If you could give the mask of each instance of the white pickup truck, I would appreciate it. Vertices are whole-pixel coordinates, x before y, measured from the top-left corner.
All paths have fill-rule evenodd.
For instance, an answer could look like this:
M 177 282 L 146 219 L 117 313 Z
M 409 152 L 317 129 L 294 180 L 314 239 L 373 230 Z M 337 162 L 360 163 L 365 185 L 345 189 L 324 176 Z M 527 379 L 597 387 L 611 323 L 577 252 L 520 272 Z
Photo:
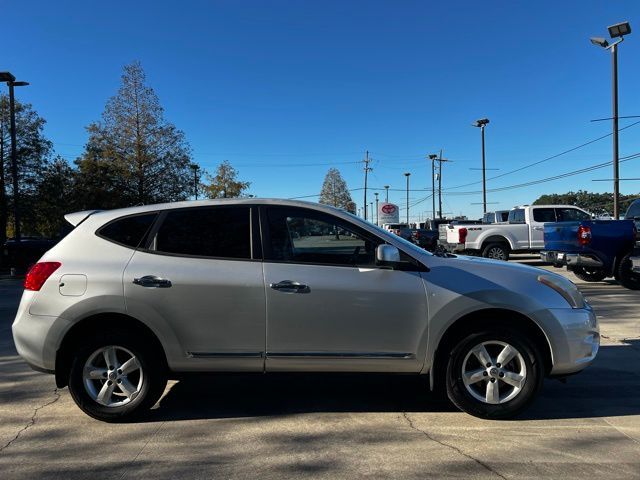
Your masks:
M 591 215 L 585 211 L 577 207 L 569 205 L 540 205 L 530 206 L 526 205 L 517 207 L 509 211 L 508 222 L 504 224 L 476 225 L 440 225 L 438 242 L 441 247 L 450 252 L 455 253 L 472 254 L 495 259 L 508 260 L 510 252 L 518 253 L 537 252 L 544 249 L 544 223 L 583 220 L 591 219 Z

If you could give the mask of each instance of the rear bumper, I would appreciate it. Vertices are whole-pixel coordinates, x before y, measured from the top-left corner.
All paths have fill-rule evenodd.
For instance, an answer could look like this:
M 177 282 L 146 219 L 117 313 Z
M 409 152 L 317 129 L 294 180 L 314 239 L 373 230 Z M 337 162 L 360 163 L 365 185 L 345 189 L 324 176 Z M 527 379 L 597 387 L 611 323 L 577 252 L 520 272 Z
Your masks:
M 447 242 L 442 240 L 438 240 L 437 244 L 442 248 L 447 251 L 453 253 L 459 253 L 465 251 L 465 244 L 463 243 L 449 243 Z
M 630 259 L 632 263 L 632 271 L 635 273 L 640 273 L 640 256 L 631 256 Z
M 599 268 L 604 268 L 604 263 L 594 255 L 575 253 L 570 253 L 551 251 L 540 251 L 540 259 L 546 263 L 550 263 L 556 266 L 578 267 Z

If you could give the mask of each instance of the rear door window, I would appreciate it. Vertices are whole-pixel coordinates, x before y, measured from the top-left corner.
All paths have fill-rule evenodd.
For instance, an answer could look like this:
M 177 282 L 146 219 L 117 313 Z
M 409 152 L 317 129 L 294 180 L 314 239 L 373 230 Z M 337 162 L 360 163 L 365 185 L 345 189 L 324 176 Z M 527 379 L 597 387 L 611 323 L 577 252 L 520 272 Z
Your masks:
M 510 211 L 509 216 L 509 223 L 514 224 L 524 224 L 525 222 L 525 214 L 524 209 L 515 209 Z
M 573 221 L 577 221 L 590 220 L 591 218 L 589 214 L 580 210 L 573 208 L 556 208 L 557 217 L 557 221 L 560 222 Z
M 106 239 L 125 246 L 136 248 L 144 245 L 147 236 L 153 223 L 157 216 L 156 212 L 153 213 L 124 217 L 111 222 L 97 231 L 97 235 Z
M 203 207 L 169 211 L 157 232 L 155 243 L 155 250 L 162 253 L 190 256 L 238 259 L 251 259 L 251 232 L 250 207 Z
M 543 223 L 550 222 L 556 222 L 556 212 L 554 208 L 534 208 L 533 211 L 533 217 L 535 222 Z

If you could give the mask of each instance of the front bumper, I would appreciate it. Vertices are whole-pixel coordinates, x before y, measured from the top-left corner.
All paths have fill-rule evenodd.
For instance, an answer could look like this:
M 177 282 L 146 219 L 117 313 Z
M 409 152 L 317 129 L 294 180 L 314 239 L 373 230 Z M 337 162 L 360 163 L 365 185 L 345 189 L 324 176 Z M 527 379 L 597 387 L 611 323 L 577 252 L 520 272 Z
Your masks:
M 602 268 L 604 267 L 603 262 L 593 255 L 576 253 L 570 253 L 551 251 L 540 251 L 540 257 L 543 262 L 552 264 L 559 267 L 563 266 L 567 266 L 568 268 L 575 267 Z
M 591 307 L 581 309 L 574 309 L 568 308 L 547 310 L 550 316 L 554 326 L 548 330 L 552 351 L 553 366 L 550 375 L 567 375 L 581 371 L 592 363 L 596 356 L 600 345 L 599 329 L 596 317 Z

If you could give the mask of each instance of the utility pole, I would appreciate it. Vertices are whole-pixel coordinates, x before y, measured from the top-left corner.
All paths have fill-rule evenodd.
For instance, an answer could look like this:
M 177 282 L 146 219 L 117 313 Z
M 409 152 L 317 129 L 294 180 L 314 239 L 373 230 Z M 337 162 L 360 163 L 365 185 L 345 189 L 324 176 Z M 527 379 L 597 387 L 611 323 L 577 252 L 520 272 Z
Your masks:
M 443 159 L 442 156 L 442 150 L 440 150 L 440 154 L 437 160 L 439 165 L 438 172 L 438 193 L 439 203 L 438 218 L 442 218 L 442 162 L 448 162 L 451 160 Z
M 619 220 L 619 156 L 618 103 L 618 66 L 617 43 L 616 43 L 611 46 L 612 58 L 612 86 L 613 134 L 613 155 L 614 177 L 614 209 L 613 216 L 615 220 Z
M 486 191 L 486 174 L 485 151 L 485 129 L 486 125 L 490 123 L 489 119 L 484 118 L 476 121 L 474 126 L 481 129 L 482 153 L 482 181 L 483 203 L 483 214 L 487 212 Z
M 374 193 L 375 197 L 375 204 L 376 208 L 375 212 L 376 225 L 379 226 L 379 212 L 378 205 L 379 199 L 378 197 L 379 193 L 377 192 Z
M 431 161 L 431 169 L 432 191 L 432 219 L 436 219 L 435 198 L 435 162 L 439 155 L 433 154 L 429 154 L 428 157 Z
M 409 178 L 411 174 L 410 172 L 403 173 L 406 177 L 406 220 L 407 226 L 409 223 Z
M 28 86 L 29 82 L 20 81 L 16 81 L 15 76 L 9 72 L 0 72 L 0 81 L 6 82 L 9 88 L 10 125 L 11 149 L 11 167 L 13 191 L 13 203 L 14 225 L 14 237 L 17 242 L 21 242 L 21 228 L 20 219 L 19 196 L 19 186 L 18 175 L 16 135 L 15 103 L 14 94 L 14 87 L 18 86 Z
M 372 170 L 369 166 L 370 161 L 368 149 L 366 152 L 364 163 L 365 165 L 364 170 L 365 174 L 364 183 L 364 219 L 367 220 L 367 190 L 368 172 Z

